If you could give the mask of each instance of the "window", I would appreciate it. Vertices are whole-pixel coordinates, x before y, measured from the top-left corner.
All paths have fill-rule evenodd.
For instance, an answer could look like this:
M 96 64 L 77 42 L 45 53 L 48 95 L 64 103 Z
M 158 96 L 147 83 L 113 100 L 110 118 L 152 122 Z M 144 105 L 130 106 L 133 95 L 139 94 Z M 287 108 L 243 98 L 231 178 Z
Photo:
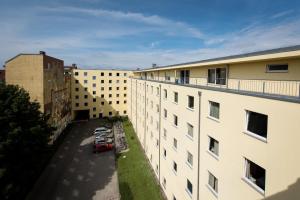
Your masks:
M 79 91 L 79 88 L 75 88 L 75 91 Z
M 84 84 L 87 84 L 88 82 L 88 80 L 84 80 Z
M 109 90 L 112 90 L 112 87 L 109 87 Z
M 96 87 L 96 84 L 94 82 L 92 86 L 95 87 Z
M 96 98 L 93 98 L 93 102 L 96 102 Z
M 156 147 L 160 146 L 159 145 L 159 141 L 160 140 L 156 139 Z
M 112 101 L 109 101 L 110 106 L 112 103 Z
M 193 126 L 191 124 L 187 123 L 188 135 L 188 136 L 193 137 Z
M 174 119 L 174 125 L 177 126 L 178 126 L 178 117 L 175 115 L 173 115 Z
M 104 105 L 104 102 L 102 100 L 101 105 Z
M 127 76 L 127 73 L 124 73 L 124 76 Z
M 168 110 L 164 109 L 164 118 L 167 118 L 167 111 Z
M 218 180 L 212 173 L 208 172 L 208 184 L 211 189 L 216 193 L 218 192 Z
M 126 88 L 128 87 L 124 87 L 124 90 L 128 89 Z
M 193 192 L 193 186 L 191 182 L 187 179 L 187 190 L 191 195 Z
M 253 162 L 247 159 L 245 159 L 245 176 L 246 180 L 258 187 L 258 188 L 262 193 L 265 189 L 265 179 L 266 174 L 265 169 L 261 167 Z
M 167 131 L 164 127 L 163 132 L 163 136 L 166 141 L 167 138 Z
M 215 102 L 209 101 L 210 107 L 210 114 L 209 112 L 210 117 L 212 117 L 218 119 L 219 119 L 219 110 L 220 104 Z
M 88 103 L 84 103 L 84 106 L 88 106 Z
M 109 80 L 109 83 L 112 83 L 112 80 Z
M 288 72 L 288 64 L 269 64 L 268 66 L 267 64 L 267 70 L 265 71 L 270 72 Z
M 215 155 L 218 156 L 219 154 L 219 142 L 213 138 L 211 137 L 209 137 L 209 151 Z
M 163 151 L 163 156 L 166 158 L 167 153 L 165 148 Z
M 89 89 L 86 87 L 85 86 L 84 91 L 87 91 Z
M 113 97 L 112 96 L 112 94 L 109 94 L 109 98 Z
M 128 101 L 124 100 L 124 104 L 128 103 L 126 102 Z
M 88 95 L 84 95 L 84 98 L 87 99 L 88 97 Z
M 168 90 L 164 89 L 164 98 L 167 99 L 167 91 Z
M 104 76 L 104 72 L 101 72 L 101 76 Z
M 173 138 L 173 146 L 176 150 L 177 148 L 177 139 L 175 138 Z
M 119 90 L 119 87 L 116 87 L 116 90 Z
M 116 104 L 119 104 L 119 101 L 116 101 Z
M 125 114 L 128 112 L 125 110 L 122 112 Z
M 104 91 L 104 87 L 101 87 L 101 90 Z
M 188 106 L 189 108 L 194 109 L 194 97 L 192 96 L 188 96 Z
M 104 80 L 101 80 L 101 83 L 104 83 Z
M 127 80 L 124 80 L 124 83 L 127 83 Z
M 159 112 L 159 105 L 157 103 L 156 107 L 156 111 Z
M 119 83 L 121 81 L 117 80 L 116 79 L 116 83 Z
M 79 96 L 77 95 L 76 94 L 75 99 L 79 99 Z
M 96 93 L 96 91 L 93 91 L 93 95 L 97 94 Z
M 223 85 L 227 84 L 226 83 L 226 68 L 216 68 L 214 69 L 208 69 L 208 83 Z
M 174 92 L 174 102 L 177 103 L 178 103 L 178 92 Z
M 166 180 L 167 179 L 163 178 L 163 183 L 162 184 L 165 189 L 166 187 Z
M 92 79 L 95 80 L 96 80 L 96 76 L 92 76 Z
M 173 169 L 176 173 L 177 171 L 177 164 L 174 160 L 173 162 Z
M 97 115 L 93 114 L 93 118 L 96 118 L 96 116 Z
M 86 72 L 84 72 L 84 76 L 87 76 L 88 73 Z
M 267 138 L 268 117 L 267 115 L 266 115 L 250 111 L 246 111 L 247 115 L 247 132 L 253 133 L 265 139 Z
M 116 73 L 116 76 L 120 76 L 120 73 Z
M 101 98 L 104 98 L 104 94 L 101 94 Z
M 112 73 L 109 73 L 109 76 L 112 76 Z
M 193 155 L 189 152 L 187 150 L 187 161 L 190 166 L 193 166 Z
M 75 76 L 78 76 L 80 74 L 77 72 L 75 72 Z
M 109 116 L 112 116 L 112 112 L 109 112 Z
M 75 83 L 78 84 L 79 82 L 79 80 L 75 80 Z
M 156 90 L 156 95 L 159 96 L 159 87 L 157 87 Z
M 93 107 L 93 111 L 96 111 L 96 107 Z
M 75 106 L 78 107 L 79 107 L 79 103 L 76 103 Z

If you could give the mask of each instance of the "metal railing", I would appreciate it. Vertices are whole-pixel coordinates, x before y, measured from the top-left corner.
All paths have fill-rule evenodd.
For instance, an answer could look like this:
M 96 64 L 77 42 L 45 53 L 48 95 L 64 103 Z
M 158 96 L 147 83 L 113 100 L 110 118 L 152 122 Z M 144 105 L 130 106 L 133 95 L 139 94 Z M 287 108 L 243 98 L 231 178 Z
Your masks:
M 205 77 L 190 77 L 188 81 L 188 85 L 194 85 L 211 87 L 215 87 L 234 90 L 241 91 L 260 93 L 274 95 L 292 97 L 300 98 L 300 81 L 278 80 L 274 80 L 252 79 L 226 79 L 225 84 L 208 83 L 208 79 Z M 152 79 L 148 78 L 147 80 L 159 81 L 163 82 L 181 84 L 187 84 L 180 82 L 180 78 L 170 77 L 170 79 L 166 80 L 165 77 L 155 77 Z M 140 78 L 144 80 L 146 78 Z M 222 80 L 221 83 L 224 83 Z

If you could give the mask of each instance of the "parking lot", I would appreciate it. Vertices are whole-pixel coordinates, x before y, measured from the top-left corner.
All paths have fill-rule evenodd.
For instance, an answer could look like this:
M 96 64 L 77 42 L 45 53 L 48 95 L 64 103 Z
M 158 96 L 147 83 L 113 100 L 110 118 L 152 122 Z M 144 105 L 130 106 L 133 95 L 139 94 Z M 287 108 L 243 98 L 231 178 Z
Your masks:
M 110 200 L 119 199 L 119 194 L 117 174 L 115 163 L 115 156 L 113 151 L 109 151 L 101 153 L 95 154 L 93 152 L 92 144 L 94 140 L 92 133 L 95 128 L 99 126 L 101 120 L 92 120 L 87 122 L 79 122 L 73 125 L 63 142 L 46 168 L 28 196 L 27 200 L 58 200 L 79 199 L 90 200 L 88 199 L 103 200 Z

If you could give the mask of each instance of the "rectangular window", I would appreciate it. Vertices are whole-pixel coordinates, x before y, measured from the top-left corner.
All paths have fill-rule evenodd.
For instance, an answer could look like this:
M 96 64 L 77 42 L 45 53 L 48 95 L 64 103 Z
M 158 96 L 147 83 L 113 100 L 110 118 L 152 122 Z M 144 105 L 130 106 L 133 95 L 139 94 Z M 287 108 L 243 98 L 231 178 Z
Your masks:
M 166 187 L 166 180 L 167 179 L 163 178 L 163 183 L 162 184 L 165 189 Z
M 177 126 L 178 126 L 178 117 L 175 115 L 173 115 L 174 119 L 174 125 Z
M 211 189 L 216 193 L 218 192 L 218 180 L 212 173 L 208 172 L 209 177 L 208 178 L 208 184 Z
M 109 112 L 109 116 L 112 116 L 112 112 Z
M 101 90 L 104 91 L 104 87 L 101 87 Z
M 95 87 L 96 87 L 96 84 L 94 82 L 92 86 Z
M 93 107 L 93 111 L 96 111 L 96 107 Z
M 75 83 L 78 84 L 79 82 L 79 80 L 75 80 Z
M 163 152 L 164 157 L 166 158 L 167 152 L 166 154 L 166 149 L 164 149 Z
M 77 95 L 76 94 L 75 99 L 79 99 L 79 96 Z
M 78 76 L 80 74 L 77 72 L 75 72 L 75 76 Z
M 75 88 L 75 91 L 79 91 L 79 88 Z
M 104 76 L 104 72 L 101 72 L 101 76 Z
M 84 106 L 88 106 L 88 103 L 84 103 Z
M 84 84 L 87 84 L 88 82 L 88 80 L 84 80 Z
M 209 137 L 209 151 L 215 155 L 218 156 L 219 154 L 219 142 L 213 138 L 211 137 Z
M 167 131 L 164 127 L 163 132 L 163 136 L 166 141 L 167 138 Z
M 159 87 L 157 87 L 156 90 L 156 94 L 158 97 L 159 93 Z
M 124 87 L 124 90 L 127 90 L 127 87 Z
M 104 80 L 101 80 L 101 83 L 104 83 Z
M 167 99 L 167 91 L 168 90 L 164 89 L 164 98 Z
M 92 79 L 95 80 L 96 80 L 96 76 L 92 76 Z
M 104 105 L 104 102 L 101 102 L 101 105 Z
M 194 97 L 192 96 L 188 96 L 188 106 L 189 108 L 194 109 Z
M 173 162 L 173 169 L 176 173 L 177 171 L 177 164 L 174 160 Z
M 167 111 L 168 110 L 164 109 L 164 118 L 167 118 Z
M 178 92 L 174 92 L 174 102 L 177 103 L 178 103 Z
M 187 179 L 187 190 L 191 195 L 193 192 L 193 186 L 191 182 Z
M 87 76 L 88 73 L 86 72 L 84 72 L 84 76 Z
M 93 98 L 93 102 L 96 102 L 96 98 Z
M 125 110 L 124 109 L 123 114 L 126 114 L 128 112 Z
M 226 68 L 216 68 L 214 69 L 208 69 L 208 83 L 223 85 L 227 84 L 226 83 Z
M 116 73 L 116 76 L 120 76 L 120 73 Z
M 125 78 L 127 75 L 127 73 L 124 73 Z
M 109 73 L 109 76 L 112 76 L 112 73 Z
M 101 94 L 101 98 L 104 98 L 104 94 Z
M 175 138 L 173 138 L 173 146 L 176 150 L 177 148 L 177 139 Z
M 119 87 L 116 87 L 116 90 L 119 90 Z
M 112 80 L 109 80 L 109 83 L 112 83 Z
M 187 123 L 188 135 L 188 136 L 193 137 L 193 126 L 191 124 Z
M 96 91 L 93 91 L 93 95 L 97 94 L 96 93 Z
M 261 137 L 266 138 L 267 138 L 268 119 L 268 116 L 263 114 L 258 113 L 250 111 L 246 111 L 247 115 L 247 131 L 251 133 L 253 133 Z
M 84 95 L 84 98 L 87 99 L 88 97 L 88 95 Z
M 109 87 L 109 90 L 112 90 L 112 87 Z
M 189 152 L 187 150 L 187 159 L 188 165 L 189 163 L 192 167 L 193 165 L 193 155 Z
M 210 114 L 209 112 L 210 117 L 212 117 L 218 119 L 219 119 L 219 110 L 220 104 L 215 102 L 209 101 L 210 107 Z
M 247 159 L 245 159 L 245 176 L 246 180 L 247 180 L 252 183 L 256 186 L 262 191 L 260 192 L 264 192 L 265 188 L 265 185 L 266 173 L 265 169 L 261 167 L 253 162 Z
M 76 103 L 75 106 L 78 107 L 79 107 L 79 103 Z
M 267 64 L 267 70 L 265 71 L 270 72 L 288 72 L 288 64 L 269 64 L 268 66 Z

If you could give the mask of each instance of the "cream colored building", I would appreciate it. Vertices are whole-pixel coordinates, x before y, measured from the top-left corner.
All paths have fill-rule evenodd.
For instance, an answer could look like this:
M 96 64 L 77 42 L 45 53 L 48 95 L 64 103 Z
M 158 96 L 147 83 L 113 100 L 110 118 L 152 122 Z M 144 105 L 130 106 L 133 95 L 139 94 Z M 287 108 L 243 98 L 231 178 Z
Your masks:
M 128 115 L 163 190 L 169 200 L 183 200 L 188 199 L 199 200 L 254 200 L 258 199 L 277 200 L 300 200 L 300 149 L 299 145 L 300 137 L 300 46 L 290 47 L 202 61 L 168 66 L 151 68 L 134 72 L 134 76 L 128 80 Z
M 130 77 L 133 72 L 126 70 L 102 70 L 98 69 L 94 70 L 84 69 L 73 69 L 72 72 L 72 113 L 72 118 L 75 119 L 100 118 L 104 117 L 123 116 L 127 116 L 127 94 L 128 88 L 127 84 L 129 75 Z
M 5 74 L 6 84 L 18 85 L 26 90 L 29 94 L 32 101 L 36 101 L 40 103 L 40 110 L 44 113 L 50 116 L 49 123 L 56 128 L 52 139 L 55 140 L 71 120 L 71 111 L 70 92 L 66 86 L 64 71 L 64 61 L 47 55 L 42 51 L 38 54 L 20 54 L 5 62 Z

